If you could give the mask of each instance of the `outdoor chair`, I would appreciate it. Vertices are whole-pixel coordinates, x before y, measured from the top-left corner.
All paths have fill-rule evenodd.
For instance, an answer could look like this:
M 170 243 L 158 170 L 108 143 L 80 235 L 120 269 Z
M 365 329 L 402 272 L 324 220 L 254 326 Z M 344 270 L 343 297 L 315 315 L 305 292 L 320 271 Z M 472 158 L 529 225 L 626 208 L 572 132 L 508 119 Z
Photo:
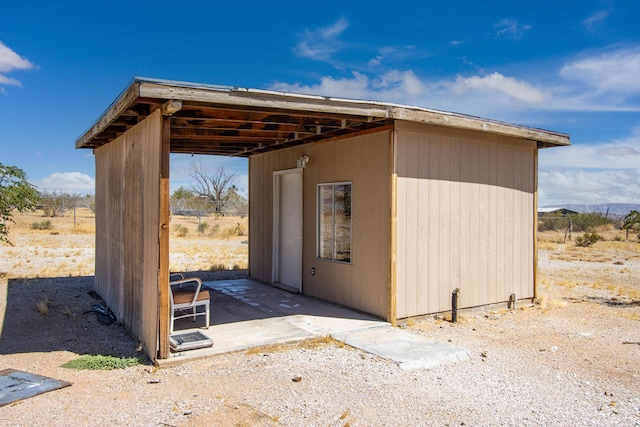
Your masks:
M 210 322 L 210 299 L 209 290 L 202 288 L 202 280 L 196 277 L 186 278 L 180 273 L 175 273 L 170 275 L 170 284 L 171 318 L 170 333 L 173 333 L 175 321 L 182 318 L 192 317 L 194 322 L 196 321 L 196 316 L 205 315 L 205 325 L 208 330 Z M 198 306 L 204 306 L 204 312 L 198 312 Z

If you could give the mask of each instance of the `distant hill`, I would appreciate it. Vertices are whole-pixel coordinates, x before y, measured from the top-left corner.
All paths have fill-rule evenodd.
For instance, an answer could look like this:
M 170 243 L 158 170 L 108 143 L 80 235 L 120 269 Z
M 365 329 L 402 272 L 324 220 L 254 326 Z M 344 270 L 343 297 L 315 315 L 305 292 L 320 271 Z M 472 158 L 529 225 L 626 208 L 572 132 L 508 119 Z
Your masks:
M 582 213 L 599 213 L 605 215 L 608 211 L 609 216 L 622 217 L 626 216 L 631 210 L 635 210 L 640 211 L 640 204 L 630 203 L 608 203 L 606 204 L 571 204 L 552 206 L 546 206 L 549 207 L 554 207 L 563 208 Z

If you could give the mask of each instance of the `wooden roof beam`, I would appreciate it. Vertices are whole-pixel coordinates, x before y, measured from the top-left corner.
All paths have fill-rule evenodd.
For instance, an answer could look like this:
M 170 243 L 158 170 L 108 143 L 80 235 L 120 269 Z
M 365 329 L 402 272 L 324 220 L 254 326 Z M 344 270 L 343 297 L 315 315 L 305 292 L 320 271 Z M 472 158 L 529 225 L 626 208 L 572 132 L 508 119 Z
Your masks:
M 183 105 L 183 104 L 182 100 L 173 99 L 166 102 L 162 105 L 162 112 L 163 116 L 171 116 L 182 109 Z
M 223 120 L 227 122 L 256 123 L 261 123 L 266 124 L 271 123 L 297 125 L 318 125 L 339 128 L 349 122 L 354 122 L 359 123 L 368 121 L 366 118 L 362 118 L 326 117 L 291 113 L 283 114 L 279 114 L 251 111 L 250 112 L 244 111 L 216 109 L 214 114 L 206 108 L 195 110 L 183 105 L 183 110 L 173 116 L 177 119 L 195 120 Z

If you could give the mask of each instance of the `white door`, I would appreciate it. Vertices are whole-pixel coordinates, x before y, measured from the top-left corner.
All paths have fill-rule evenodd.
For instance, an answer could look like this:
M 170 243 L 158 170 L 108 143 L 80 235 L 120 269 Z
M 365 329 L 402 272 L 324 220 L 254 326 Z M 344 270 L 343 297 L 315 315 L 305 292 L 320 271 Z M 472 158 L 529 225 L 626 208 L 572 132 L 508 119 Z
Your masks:
M 301 292 L 302 288 L 302 184 L 303 178 L 302 169 L 294 169 L 274 172 L 274 243 L 273 278 L 274 283 Z

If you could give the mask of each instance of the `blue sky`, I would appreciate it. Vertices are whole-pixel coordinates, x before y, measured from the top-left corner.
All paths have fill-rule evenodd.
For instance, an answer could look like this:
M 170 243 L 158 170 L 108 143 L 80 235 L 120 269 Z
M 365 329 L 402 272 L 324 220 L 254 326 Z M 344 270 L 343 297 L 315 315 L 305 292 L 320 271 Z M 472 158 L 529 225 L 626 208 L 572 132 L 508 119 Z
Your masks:
M 541 150 L 539 161 L 539 202 L 541 206 L 571 203 L 640 203 L 640 1 L 467 1 L 427 2 L 423 1 L 365 2 L 326 1 L 317 3 L 284 2 L 138 1 L 4 1 L 0 2 L 0 163 L 19 166 L 42 191 L 93 192 L 95 168 L 91 150 L 75 150 L 74 141 L 95 121 L 135 76 L 396 102 L 463 113 L 571 134 L 573 147 Z M 236 185 L 247 188 L 246 161 L 241 159 L 201 158 L 212 171 L 221 161 L 236 174 Z M 189 156 L 171 156 L 172 190 L 188 183 Z

